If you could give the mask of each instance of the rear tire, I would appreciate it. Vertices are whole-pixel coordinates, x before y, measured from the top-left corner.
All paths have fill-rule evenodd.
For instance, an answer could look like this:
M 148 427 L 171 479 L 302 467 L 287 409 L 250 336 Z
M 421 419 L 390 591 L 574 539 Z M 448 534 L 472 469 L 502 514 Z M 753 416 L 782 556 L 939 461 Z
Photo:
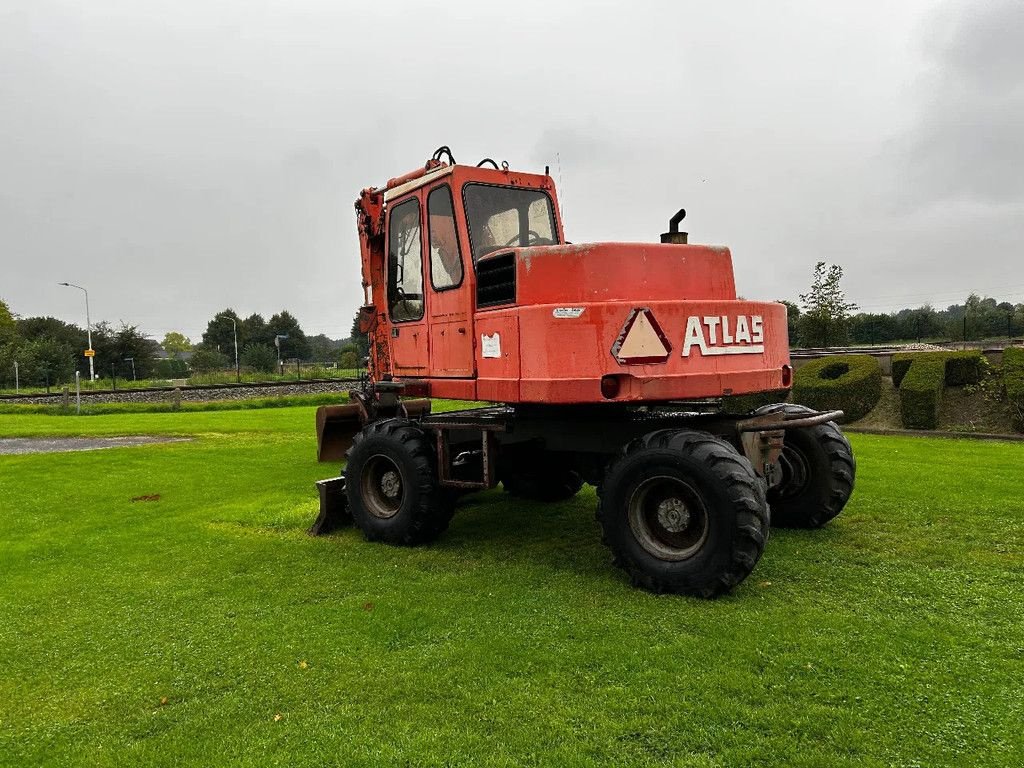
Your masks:
M 609 468 L 600 490 L 598 517 L 606 542 L 613 552 L 613 562 L 629 574 L 634 585 L 658 593 L 665 592 L 711 598 L 731 590 L 751 573 L 764 549 L 769 529 L 768 509 L 763 487 L 748 461 L 726 442 L 708 433 L 681 430 L 658 430 L 628 444 Z
M 369 541 L 380 541 L 395 545 L 412 546 L 432 541 L 446 529 L 454 512 L 454 498 L 438 484 L 435 459 L 431 442 L 419 427 L 404 419 L 390 419 L 370 424 L 357 435 L 350 450 L 346 472 L 346 491 L 354 523 Z
M 767 494 L 773 525 L 786 528 L 815 529 L 823 526 L 840 514 L 853 492 L 856 472 L 856 461 L 849 443 L 834 421 L 819 425 L 786 431 L 782 456 L 780 460 L 783 480 L 779 485 L 769 489 Z M 800 414 L 814 412 L 810 408 L 795 404 L 775 404 L 758 409 L 757 415 L 782 411 L 788 414 Z
M 528 464 L 517 462 L 501 471 L 501 480 L 505 491 L 514 497 L 543 502 L 556 502 L 568 500 L 576 495 L 583 486 L 583 480 L 580 474 L 556 459 L 546 455 L 542 456 Z

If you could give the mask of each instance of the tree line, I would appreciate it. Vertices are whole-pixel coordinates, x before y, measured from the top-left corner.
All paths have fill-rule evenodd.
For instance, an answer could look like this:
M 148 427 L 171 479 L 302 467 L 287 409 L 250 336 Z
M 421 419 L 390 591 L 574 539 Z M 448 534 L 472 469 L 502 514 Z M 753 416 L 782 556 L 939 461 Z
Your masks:
M 815 267 L 811 285 L 807 293 L 801 294 L 799 303 L 783 300 L 787 308 L 790 345 L 796 347 L 829 347 L 851 345 L 868 345 L 920 341 L 974 341 L 1024 336 L 1024 303 L 1015 304 L 971 293 L 963 304 L 952 304 L 943 309 L 936 309 L 929 304 L 888 313 L 853 312 L 859 307 L 847 300 L 840 284 L 843 273 L 841 266 L 819 262 Z
M 334 340 L 323 334 L 307 336 L 296 318 L 285 309 L 267 319 L 257 313 L 241 319 L 230 307 L 210 318 L 200 341 L 195 344 L 184 334 L 174 331 L 167 333 L 161 343 L 149 337 L 137 327 L 123 322 L 116 326 L 108 322 L 94 323 L 91 330 L 95 372 L 101 378 L 184 378 L 192 372 L 203 373 L 234 368 L 234 320 L 238 334 L 239 364 L 251 370 L 270 373 L 277 368 L 278 360 L 314 363 L 337 363 L 344 368 L 357 368 L 361 357 L 359 344 L 346 340 Z M 76 369 L 87 379 L 89 372 L 88 359 L 84 357 L 89 335 L 83 327 L 51 317 L 17 318 L 0 298 L 0 387 L 14 386 L 16 363 L 18 381 L 23 386 L 55 386 L 73 382 Z

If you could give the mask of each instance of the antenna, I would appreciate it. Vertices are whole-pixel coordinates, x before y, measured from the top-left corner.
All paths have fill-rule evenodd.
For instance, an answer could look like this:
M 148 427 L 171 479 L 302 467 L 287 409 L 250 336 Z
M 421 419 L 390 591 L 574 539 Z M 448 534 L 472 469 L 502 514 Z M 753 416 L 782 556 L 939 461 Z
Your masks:
M 558 196 L 559 204 L 559 217 L 564 231 L 565 218 L 564 220 L 564 197 L 565 191 L 562 185 L 562 174 L 560 160 L 560 153 L 556 152 L 556 162 L 558 173 L 558 182 L 559 192 Z

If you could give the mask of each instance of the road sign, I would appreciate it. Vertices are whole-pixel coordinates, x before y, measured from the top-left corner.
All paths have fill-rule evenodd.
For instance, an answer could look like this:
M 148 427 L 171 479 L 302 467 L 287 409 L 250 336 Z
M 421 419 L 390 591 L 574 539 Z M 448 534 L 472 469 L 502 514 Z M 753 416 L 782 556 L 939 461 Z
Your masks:
M 84 356 L 87 357 L 94 357 L 95 355 L 95 350 L 91 349 L 88 349 L 84 351 Z

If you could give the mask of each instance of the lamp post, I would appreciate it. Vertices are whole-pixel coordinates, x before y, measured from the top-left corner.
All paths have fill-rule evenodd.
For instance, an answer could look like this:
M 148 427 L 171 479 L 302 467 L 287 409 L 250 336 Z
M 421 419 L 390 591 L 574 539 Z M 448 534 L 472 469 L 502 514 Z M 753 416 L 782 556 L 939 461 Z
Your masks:
M 277 349 L 278 355 L 278 370 L 279 374 L 283 373 L 282 363 L 281 358 L 281 350 L 280 343 L 282 339 L 287 339 L 289 335 L 285 334 L 279 334 L 275 336 L 275 345 Z
M 87 322 L 87 331 L 89 352 L 93 351 L 91 339 L 91 323 L 89 315 L 89 307 L 88 292 L 84 287 L 66 282 L 58 284 L 68 287 L 73 287 L 83 291 L 85 295 Z M 90 381 L 94 381 L 95 377 L 94 372 L 94 356 L 89 354 Z
M 135 361 L 134 357 L 128 357 L 124 358 L 124 362 L 131 362 L 133 375 L 133 381 L 137 381 L 136 370 L 135 365 Z
M 231 320 L 233 327 L 234 353 L 236 372 L 236 383 L 240 383 L 240 372 L 238 348 L 237 333 L 237 324 L 235 318 L 229 315 L 222 314 L 215 317 L 220 318 L 225 318 Z

